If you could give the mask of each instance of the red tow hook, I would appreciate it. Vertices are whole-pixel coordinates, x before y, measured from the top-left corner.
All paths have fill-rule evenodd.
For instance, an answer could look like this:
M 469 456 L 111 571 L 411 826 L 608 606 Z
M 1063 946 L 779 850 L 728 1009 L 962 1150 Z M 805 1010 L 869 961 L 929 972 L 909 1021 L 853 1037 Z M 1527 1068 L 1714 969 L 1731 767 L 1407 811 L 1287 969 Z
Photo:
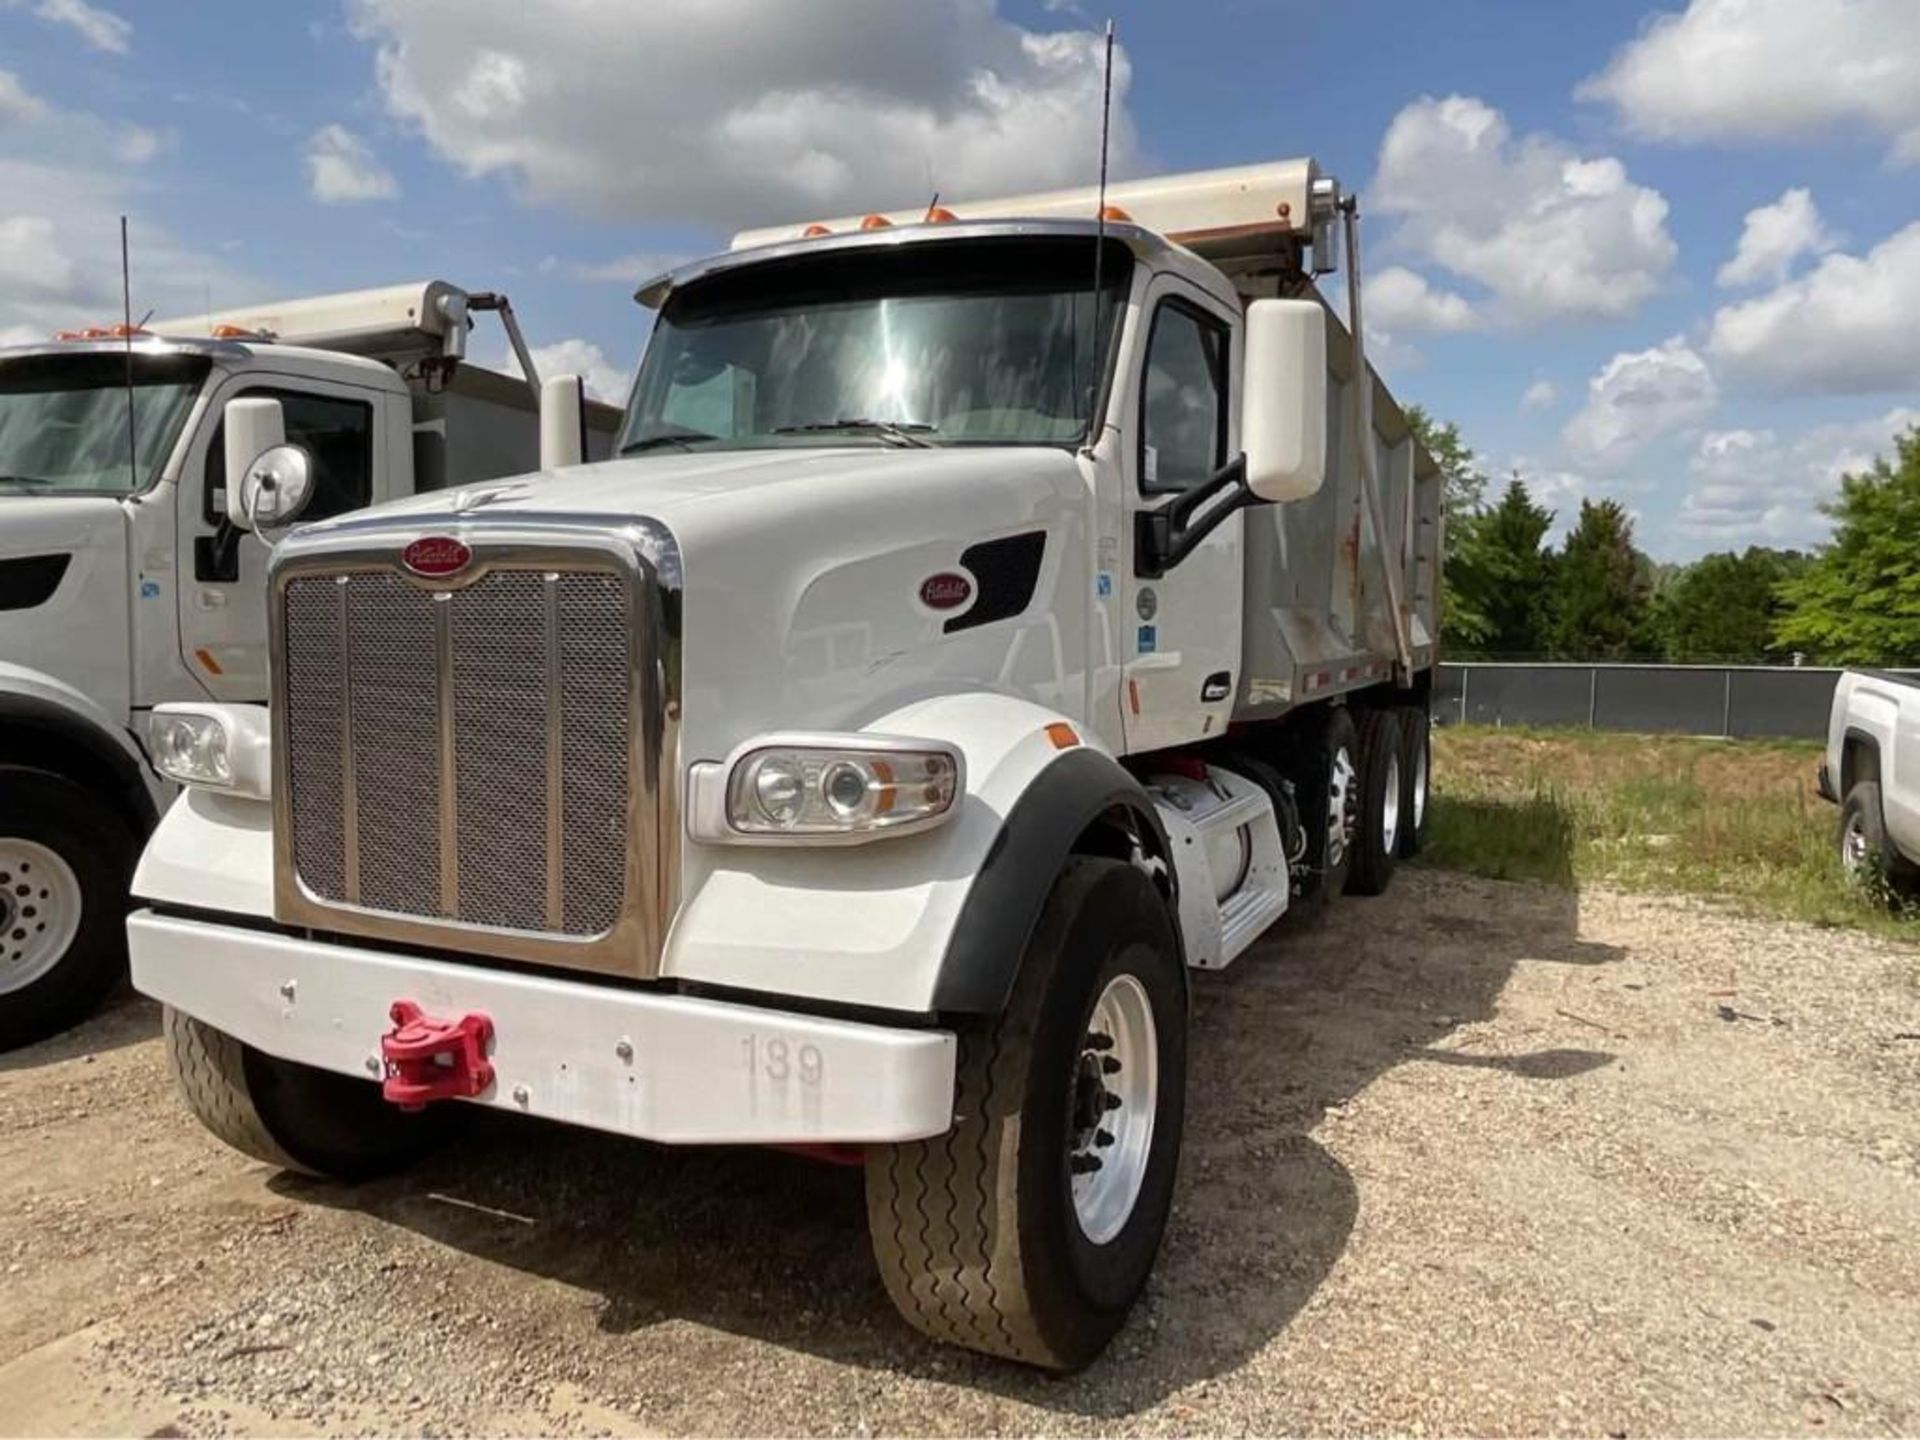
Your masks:
M 382 1036 L 381 1049 L 384 1062 L 383 1098 L 404 1110 L 416 1111 L 435 1100 L 475 1097 L 493 1083 L 494 1070 L 485 1053 L 493 1035 L 493 1023 L 485 1014 L 469 1014 L 454 1022 L 428 1018 L 417 1004 L 404 1000 L 394 1002 L 389 1012 L 396 1028 Z

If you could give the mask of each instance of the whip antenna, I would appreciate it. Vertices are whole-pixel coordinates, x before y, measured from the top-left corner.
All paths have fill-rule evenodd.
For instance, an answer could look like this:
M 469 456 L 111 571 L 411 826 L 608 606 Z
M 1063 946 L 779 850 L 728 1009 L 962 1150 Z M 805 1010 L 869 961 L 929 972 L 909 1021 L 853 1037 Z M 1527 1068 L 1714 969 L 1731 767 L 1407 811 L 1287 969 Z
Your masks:
M 125 350 L 125 383 L 126 387 L 128 452 L 131 493 L 137 493 L 141 487 L 138 463 L 134 406 L 135 394 L 133 350 L 133 329 L 131 313 L 128 218 L 123 214 L 120 218 L 120 240 L 123 287 L 123 335 Z
M 1106 23 L 1105 36 L 1102 115 L 1092 305 L 1092 340 L 1089 359 L 1090 371 L 1087 399 L 1089 414 L 1087 428 L 1087 446 L 1090 450 L 1097 441 L 1098 416 L 1094 414 L 1101 370 L 1102 296 L 1107 180 L 1108 172 L 1113 54 L 1115 29 L 1111 16 Z

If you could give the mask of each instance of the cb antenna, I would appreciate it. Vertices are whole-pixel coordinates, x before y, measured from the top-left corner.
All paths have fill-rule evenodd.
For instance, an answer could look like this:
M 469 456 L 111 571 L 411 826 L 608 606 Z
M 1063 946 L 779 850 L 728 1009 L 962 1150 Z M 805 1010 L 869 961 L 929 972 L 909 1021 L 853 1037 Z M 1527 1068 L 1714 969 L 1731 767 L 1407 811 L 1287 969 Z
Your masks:
M 125 375 L 130 493 L 137 494 L 141 487 L 138 463 L 134 406 L 135 398 L 133 347 L 133 329 L 131 310 L 128 217 L 123 214 L 120 218 L 120 242 L 123 288 L 123 338 L 125 349 Z
M 1102 361 L 1101 357 L 1104 242 L 1106 218 L 1106 196 L 1109 154 L 1112 72 L 1115 31 L 1114 21 L 1109 16 L 1105 29 L 1102 118 L 1096 225 L 1096 247 L 1093 272 L 1092 333 L 1089 361 L 1087 448 L 1091 449 L 1098 441 L 1098 417 L 1093 412 L 1097 403 Z

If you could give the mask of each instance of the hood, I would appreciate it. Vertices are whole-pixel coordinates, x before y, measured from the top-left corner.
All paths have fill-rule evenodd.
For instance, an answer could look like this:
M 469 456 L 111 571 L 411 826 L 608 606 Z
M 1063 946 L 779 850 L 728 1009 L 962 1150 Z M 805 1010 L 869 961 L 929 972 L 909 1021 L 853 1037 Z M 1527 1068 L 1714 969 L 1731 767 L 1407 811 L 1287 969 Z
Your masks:
M 129 701 L 128 523 L 120 500 L 107 496 L 56 496 L 0 494 L 0 663 L 50 677 L 77 688 L 110 713 L 123 713 Z
M 665 525 L 677 545 L 683 579 L 682 625 L 683 759 L 721 758 L 740 740 L 775 729 L 843 729 L 867 724 L 898 705 L 947 689 L 985 688 L 1026 696 L 1076 715 L 1083 709 L 1087 636 L 1090 493 L 1078 459 L 1063 450 L 1040 447 L 920 448 L 838 447 L 645 455 L 420 496 L 300 530 L 301 537 L 392 527 L 404 535 L 438 527 L 482 545 L 488 525 L 546 515 L 604 521 L 646 516 Z M 921 598 L 929 580 L 962 575 L 971 594 L 958 605 L 944 592 L 937 607 Z

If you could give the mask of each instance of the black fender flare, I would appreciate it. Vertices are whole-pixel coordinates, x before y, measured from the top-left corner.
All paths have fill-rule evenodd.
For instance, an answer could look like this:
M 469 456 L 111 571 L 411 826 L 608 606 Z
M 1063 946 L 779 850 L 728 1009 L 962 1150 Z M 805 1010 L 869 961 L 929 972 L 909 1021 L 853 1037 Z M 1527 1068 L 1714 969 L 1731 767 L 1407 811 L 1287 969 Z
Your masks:
M 968 892 L 950 936 L 935 985 L 932 1009 L 943 1014 L 996 1014 L 1006 1007 L 1034 926 L 1061 867 L 1089 833 L 1108 820 L 1115 836 L 1131 832 L 1132 841 L 1163 865 L 1159 884 L 1179 939 L 1178 898 L 1170 845 L 1146 789 L 1110 755 L 1081 747 L 1064 753 L 1035 778 L 1008 814 Z
M 74 782 L 103 787 L 141 835 L 151 832 L 159 817 L 141 763 L 116 736 L 90 718 L 50 699 L 32 694 L 0 692 L 0 763 L 24 763 L 66 774 Z M 9 754 L 12 747 L 4 742 L 8 731 L 28 738 L 27 754 L 19 758 Z

